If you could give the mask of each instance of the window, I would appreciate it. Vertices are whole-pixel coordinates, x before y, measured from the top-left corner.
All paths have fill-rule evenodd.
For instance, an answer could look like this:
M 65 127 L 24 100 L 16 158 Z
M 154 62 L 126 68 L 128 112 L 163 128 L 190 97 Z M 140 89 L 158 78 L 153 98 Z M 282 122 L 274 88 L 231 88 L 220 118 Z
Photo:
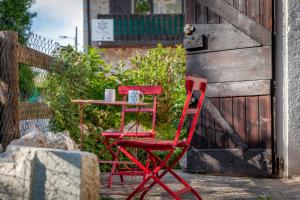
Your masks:
M 182 0 L 133 0 L 133 13 L 140 14 L 181 14 L 183 10 L 182 5 Z
M 178 14 L 182 13 L 182 0 L 153 0 L 153 13 L 156 14 Z

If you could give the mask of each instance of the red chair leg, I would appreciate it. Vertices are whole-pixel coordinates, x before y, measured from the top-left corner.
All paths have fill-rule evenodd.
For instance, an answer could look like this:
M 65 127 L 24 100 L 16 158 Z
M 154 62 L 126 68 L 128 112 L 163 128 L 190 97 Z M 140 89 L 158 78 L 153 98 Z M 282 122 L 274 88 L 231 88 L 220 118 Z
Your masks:
M 116 170 L 116 168 L 119 173 L 120 170 L 118 169 L 120 169 L 117 163 L 119 154 L 119 150 L 116 151 L 118 152 L 114 152 L 114 150 L 112 148 L 113 144 L 110 144 L 110 142 L 109 138 L 105 138 L 103 141 L 103 143 L 106 148 L 110 153 L 111 154 L 113 159 L 112 159 L 114 162 L 112 166 L 112 167 L 108 180 L 108 188 L 111 188 L 112 184 L 113 176 L 115 174 L 113 174 Z M 124 182 L 123 174 L 122 176 L 121 174 L 119 175 L 121 182 Z
M 183 189 L 189 189 L 186 191 L 191 191 L 198 200 L 202 200 L 202 199 L 198 192 L 187 183 L 186 181 L 176 174 L 176 173 L 172 168 L 177 162 L 180 159 L 176 159 L 168 166 L 166 163 L 164 171 L 158 176 L 160 180 L 161 179 L 162 179 L 165 174 L 167 174 L 167 172 L 171 172 L 169 173 L 173 175 L 174 179 L 175 177 L 185 188 Z M 146 194 L 156 183 L 155 181 L 148 186 L 146 190 L 144 190 L 141 196 L 141 199 L 143 199 Z M 154 159 L 160 162 L 162 160 L 159 158 L 154 154 L 150 151 L 147 151 L 148 154 Z M 186 149 L 185 148 L 182 152 L 183 155 L 184 153 Z M 180 158 L 182 157 L 181 154 L 177 157 Z
M 173 152 L 174 151 L 170 151 L 168 155 L 166 157 L 158 166 L 153 169 L 153 171 L 149 171 L 142 163 L 137 160 L 137 158 L 124 148 L 122 147 L 118 147 L 124 154 L 136 164 L 139 168 L 145 172 L 146 176 L 146 177 L 142 182 L 127 198 L 127 200 L 129 200 L 142 190 L 143 187 L 150 179 L 151 178 L 164 189 L 173 197 L 177 200 L 177 199 L 180 200 L 180 197 L 174 192 L 165 184 L 162 182 L 158 176 L 156 176 L 158 171 L 163 167 L 164 167 L 167 160 L 169 160 Z

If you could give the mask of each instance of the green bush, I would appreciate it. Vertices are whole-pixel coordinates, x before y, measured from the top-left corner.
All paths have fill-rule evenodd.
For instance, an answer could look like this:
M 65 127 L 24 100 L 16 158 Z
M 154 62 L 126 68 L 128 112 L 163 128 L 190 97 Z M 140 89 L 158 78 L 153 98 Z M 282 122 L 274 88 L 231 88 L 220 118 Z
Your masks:
M 107 84 L 105 76 L 108 65 L 106 65 L 95 50 L 91 49 L 88 54 L 76 52 L 72 47 L 68 46 L 61 49 L 56 55 L 58 61 L 64 63 L 61 71 L 52 70 L 47 76 L 44 87 L 45 89 L 44 93 L 46 101 L 54 111 L 54 116 L 51 122 L 51 127 L 54 131 L 69 130 L 71 135 L 75 140 L 79 140 L 79 110 L 78 105 L 74 105 L 71 101 L 73 99 L 93 99 L 102 98 L 102 89 L 108 86 Z M 100 109 L 94 106 L 86 108 L 84 113 L 85 121 L 90 128 L 91 126 L 89 123 L 93 122 L 93 127 L 96 128 L 114 126 L 113 122 L 110 119 L 115 116 L 108 111 Z M 113 116 L 109 119 L 106 117 L 110 115 Z M 104 84 L 102 85 L 96 81 L 100 81 Z
M 25 100 L 29 98 L 33 95 L 36 88 L 34 80 L 35 75 L 31 69 L 28 65 L 20 64 L 19 67 L 19 82 L 21 101 Z
M 176 127 L 183 103 L 183 100 L 185 96 L 185 63 L 184 50 L 181 46 L 177 46 L 175 49 L 170 47 L 165 48 L 161 45 L 156 46 L 158 47 L 149 50 L 149 52 L 144 55 L 137 55 L 131 59 L 132 69 L 125 71 L 120 78 L 124 84 L 143 85 L 159 85 L 163 87 L 163 93 L 159 97 L 158 101 L 157 116 L 157 122 L 160 124 L 171 124 Z
M 181 46 L 174 48 L 165 48 L 159 45 L 155 48 L 151 49 L 144 55 L 138 55 L 131 59 L 132 68 L 125 70 L 121 65 L 116 69 L 112 70 L 112 66 L 105 63 L 101 58 L 95 49 L 90 49 L 88 54 L 77 52 L 70 46 L 62 48 L 56 55 L 58 61 L 64 63 L 62 70 L 58 71 L 52 70 L 47 76 L 44 87 L 45 89 L 44 93 L 46 101 L 54 111 L 54 116 L 51 122 L 51 128 L 55 131 L 69 130 L 71 136 L 75 141 L 79 142 L 80 131 L 79 128 L 79 107 L 70 102 L 73 99 L 104 99 L 104 92 L 105 88 L 116 88 L 120 85 L 161 85 L 163 88 L 163 94 L 159 96 L 158 101 L 157 126 L 157 133 L 158 137 L 163 138 L 173 139 L 185 95 L 184 84 L 185 66 L 184 51 Z M 89 133 L 84 140 L 84 149 L 97 154 L 104 148 L 101 144 L 96 145 L 100 131 L 110 128 L 118 128 L 120 125 L 120 107 L 114 107 L 90 105 L 85 107 L 84 114 L 84 120 L 89 129 Z M 151 127 L 151 120 L 149 120 L 150 115 L 143 115 L 140 122 L 147 127 Z M 105 154 L 103 159 L 110 159 L 110 154 Z M 109 166 L 103 166 L 101 170 L 108 170 Z M 140 152 L 140 156 L 146 156 Z

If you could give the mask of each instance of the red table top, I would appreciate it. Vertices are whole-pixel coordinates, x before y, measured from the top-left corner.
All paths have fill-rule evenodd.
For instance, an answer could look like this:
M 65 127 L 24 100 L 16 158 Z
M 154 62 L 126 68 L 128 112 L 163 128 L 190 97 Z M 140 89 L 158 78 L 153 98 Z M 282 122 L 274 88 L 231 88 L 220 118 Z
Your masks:
M 152 104 L 143 102 L 133 103 L 129 103 L 126 101 L 117 101 L 111 102 L 103 100 L 88 100 L 78 99 L 76 100 L 71 100 L 72 103 L 76 103 L 81 104 L 79 103 L 89 104 L 106 105 L 116 105 L 123 106 L 121 105 L 134 106 L 148 106 Z

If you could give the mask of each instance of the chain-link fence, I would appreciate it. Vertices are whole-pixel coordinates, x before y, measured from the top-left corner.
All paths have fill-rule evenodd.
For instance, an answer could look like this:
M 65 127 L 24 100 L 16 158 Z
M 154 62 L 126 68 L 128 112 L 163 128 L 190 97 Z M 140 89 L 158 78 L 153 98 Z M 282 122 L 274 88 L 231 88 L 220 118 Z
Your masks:
M 47 75 L 47 71 L 52 64 L 55 51 L 59 49 L 60 45 L 57 43 L 37 35 L 33 34 L 29 35 L 26 45 L 21 45 L 17 43 L 17 37 L 15 33 L 0 32 L 0 115 L 0 142 L 5 146 L 13 139 L 17 138 L 23 135 L 31 126 L 35 126 L 43 131 L 47 131 L 49 127 L 49 121 L 52 115 L 51 111 L 47 104 L 44 101 L 44 84 Z
M 20 134 L 23 135 L 30 126 L 35 126 L 43 131 L 48 131 L 49 125 L 49 119 L 51 116 L 51 111 L 48 106 L 44 102 L 43 91 L 44 83 L 47 74 L 47 70 L 40 68 L 46 68 L 43 66 L 32 66 L 20 64 L 20 100 Z M 50 56 L 54 56 L 54 54 L 60 47 L 59 43 L 53 41 L 38 35 L 31 33 L 28 38 L 27 44 L 26 46 L 30 48 Z
M 56 51 L 60 48 L 60 44 L 54 41 L 43 37 L 35 34 L 34 33 L 30 33 L 28 37 L 26 46 L 35 50 L 51 56 L 53 56 Z

